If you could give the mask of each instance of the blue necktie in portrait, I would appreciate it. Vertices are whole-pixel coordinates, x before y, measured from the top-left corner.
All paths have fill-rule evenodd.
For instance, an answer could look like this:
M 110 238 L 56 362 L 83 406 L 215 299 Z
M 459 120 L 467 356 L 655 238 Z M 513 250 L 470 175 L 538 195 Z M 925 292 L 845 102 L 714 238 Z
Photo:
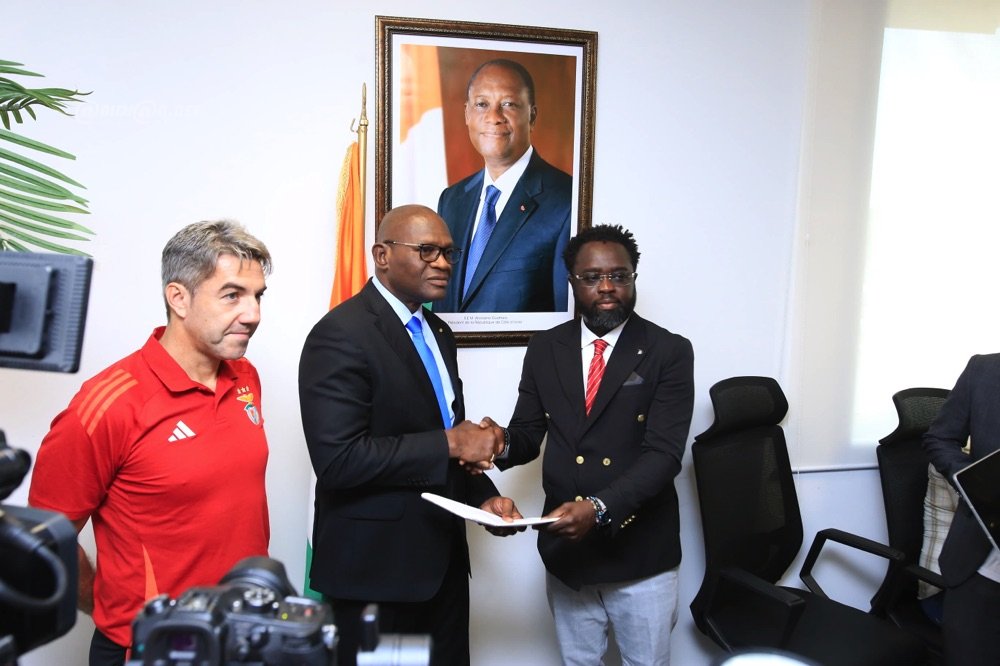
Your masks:
M 502 191 L 490 184 L 486 190 L 486 194 L 478 225 L 470 247 L 466 265 L 462 295 L 464 299 L 484 251 L 497 222 L 495 205 Z
M 453 425 L 446 399 L 440 374 L 434 357 L 424 338 L 421 321 L 417 316 L 413 316 L 406 324 L 406 328 L 410 331 L 414 345 L 422 361 L 434 389 L 444 425 L 447 429 Z

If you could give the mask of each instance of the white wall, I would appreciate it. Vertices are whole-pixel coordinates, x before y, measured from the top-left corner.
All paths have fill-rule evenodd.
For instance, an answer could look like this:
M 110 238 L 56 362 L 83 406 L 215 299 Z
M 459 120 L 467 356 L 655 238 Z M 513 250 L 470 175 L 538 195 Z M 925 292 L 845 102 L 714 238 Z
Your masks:
M 78 154 L 64 170 L 88 186 L 96 238 L 89 249 L 97 259 L 82 369 L 77 377 L 0 370 L 0 423 L 11 445 L 34 452 L 52 417 L 63 408 L 82 380 L 138 346 L 164 318 L 158 283 L 159 252 L 167 238 L 187 222 L 218 217 L 238 218 L 269 245 L 277 263 L 264 304 L 264 321 L 248 353 L 264 378 L 263 410 L 272 451 L 267 480 L 272 514 L 272 555 L 284 561 L 297 586 L 302 579 L 309 469 L 298 415 L 296 369 L 301 342 L 326 305 L 333 269 L 334 203 L 339 166 L 358 110 L 360 84 L 367 83 L 374 130 L 375 14 L 567 27 L 599 31 L 593 221 L 624 224 L 636 233 L 643 254 L 638 285 L 640 313 L 694 341 L 697 395 L 692 436 L 712 421 L 706 389 L 721 378 L 743 374 L 784 375 L 787 320 L 813 2 L 809 0 L 647 0 L 621 4 L 591 0 L 509 1 L 502 10 L 449 0 L 385 0 L 379 3 L 235 1 L 201 2 L 7 0 L 0 11 L 0 59 L 17 60 L 48 76 L 47 83 L 94 91 L 73 119 L 46 114 L 24 132 Z M 557 663 L 557 656 L 532 534 L 498 540 L 476 531 L 473 537 L 473 662 L 478 665 Z M 831 524 L 877 538 L 884 532 L 873 472 L 808 475 L 799 481 L 807 533 Z M 523 348 L 461 350 L 460 359 L 470 418 L 490 414 L 504 423 L 512 411 Z M 687 607 L 701 581 L 703 557 L 693 482 L 687 462 L 680 478 L 684 553 L 680 614 L 674 654 L 676 664 L 706 663 L 714 651 L 694 630 Z M 83 616 L 71 635 L 26 656 L 23 664 L 82 663 L 92 624 Z M 540 468 L 534 465 L 494 476 L 527 513 L 541 508 Z M 25 502 L 27 482 L 8 501 Z

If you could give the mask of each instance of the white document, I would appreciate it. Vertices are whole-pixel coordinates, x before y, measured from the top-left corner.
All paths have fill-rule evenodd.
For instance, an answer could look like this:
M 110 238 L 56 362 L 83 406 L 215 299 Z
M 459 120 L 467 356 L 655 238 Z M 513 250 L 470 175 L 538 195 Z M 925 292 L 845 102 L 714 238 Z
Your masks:
M 474 507 L 431 493 L 421 493 L 422 498 L 460 517 L 485 525 L 500 527 L 515 527 L 535 525 L 556 522 L 557 518 L 547 518 L 541 517 L 517 519 L 509 522 L 498 516 Z

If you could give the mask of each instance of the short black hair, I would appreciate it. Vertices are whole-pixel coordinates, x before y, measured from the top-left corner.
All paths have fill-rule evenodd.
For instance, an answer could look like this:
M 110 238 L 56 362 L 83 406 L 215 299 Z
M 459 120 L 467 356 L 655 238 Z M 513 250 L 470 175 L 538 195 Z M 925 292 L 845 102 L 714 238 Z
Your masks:
M 513 60 L 501 58 L 487 61 L 478 66 L 474 71 L 470 77 L 467 84 L 467 101 L 469 98 L 472 86 L 479 73 L 484 69 L 491 66 L 501 67 L 513 72 L 521 78 L 525 88 L 527 89 L 529 102 L 531 106 L 535 106 L 535 85 L 532 76 L 523 65 Z
M 629 254 L 634 270 L 638 267 L 640 253 L 635 239 L 632 233 L 619 225 L 595 225 L 580 232 L 570 240 L 563 254 L 564 262 L 568 271 L 572 274 L 578 253 L 584 244 L 592 242 L 612 242 L 622 245 Z

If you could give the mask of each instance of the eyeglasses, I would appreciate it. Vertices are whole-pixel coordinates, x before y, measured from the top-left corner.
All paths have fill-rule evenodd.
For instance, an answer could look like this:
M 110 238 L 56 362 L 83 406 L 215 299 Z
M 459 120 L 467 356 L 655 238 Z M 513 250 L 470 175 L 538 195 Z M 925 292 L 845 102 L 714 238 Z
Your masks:
M 580 283 L 588 287 L 594 287 L 601 283 L 604 279 L 609 279 L 614 286 L 627 286 L 632 284 L 637 276 L 637 272 L 617 272 L 604 274 L 596 273 L 573 274 L 571 277 Z
M 402 242 L 391 240 L 384 240 L 383 243 L 410 247 L 418 250 L 420 257 L 424 262 L 431 263 L 435 261 L 443 254 L 446 262 L 452 265 L 456 264 L 459 260 L 462 253 L 462 249 L 454 247 L 445 248 L 434 244 L 421 244 Z

